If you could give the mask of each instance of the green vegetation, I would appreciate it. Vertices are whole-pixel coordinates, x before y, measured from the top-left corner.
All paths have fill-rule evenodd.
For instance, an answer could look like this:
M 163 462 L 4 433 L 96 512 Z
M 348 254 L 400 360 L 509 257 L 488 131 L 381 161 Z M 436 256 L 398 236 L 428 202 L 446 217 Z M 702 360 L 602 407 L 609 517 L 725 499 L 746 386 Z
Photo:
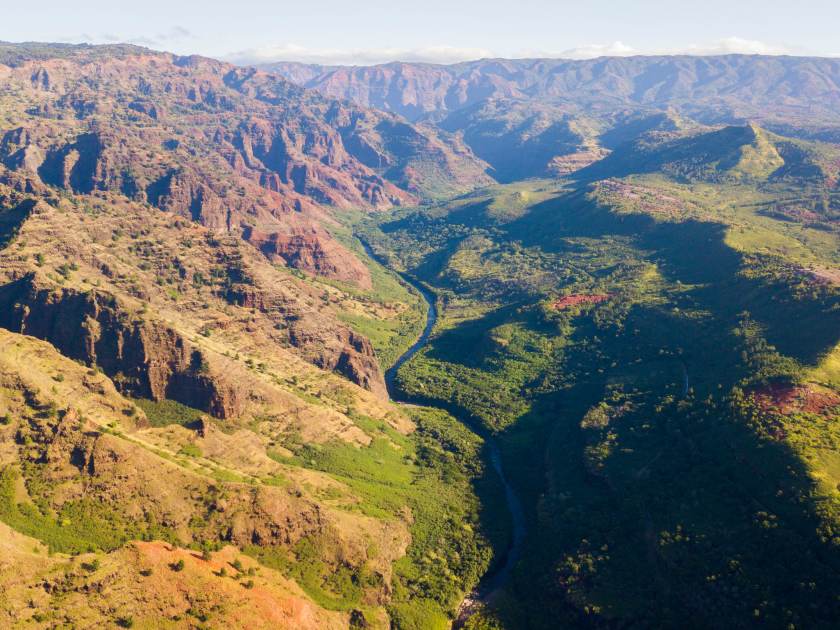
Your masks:
M 20 532 L 41 540 L 53 551 L 76 554 L 91 551 L 116 549 L 128 540 L 149 537 L 172 540 L 173 536 L 162 528 L 151 528 L 145 523 L 137 523 L 91 499 L 85 499 L 66 503 L 58 513 L 53 513 L 46 505 L 46 496 L 33 493 L 40 488 L 36 480 L 31 481 L 30 493 L 37 499 L 32 502 L 17 502 L 16 497 L 16 487 L 21 478 L 20 473 L 13 468 L 7 467 L 0 471 L 0 520 Z
M 183 426 L 190 425 L 200 420 L 205 413 L 197 409 L 192 408 L 170 399 L 164 399 L 160 401 L 155 401 L 147 399 L 135 399 L 134 403 L 144 411 L 149 422 L 152 427 L 163 427 L 174 424 L 178 424 Z
M 840 325 L 840 289 L 811 277 L 804 267 L 837 266 L 838 233 L 766 217 L 767 207 L 794 207 L 800 186 L 782 182 L 756 186 L 767 158 L 766 138 L 758 138 L 756 151 L 741 152 L 737 167 L 751 176 L 689 186 L 655 175 L 617 180 L 586 190 L 554 188 L 536 181 L 532 195 L 522 195 L 523 184 L 487 191 L 428 208 L 400 210 L 359 227 L 377 251 L 433 287 L 439 298 L 440 316 L 431 344 L 400 369 L 398 384 L 414 401 L 440 406 L 496 434 L 505 468 L 525 508 L 529 532 L 522 559 L 497 607 L 469 621 L 475 627 L 551 627 L 632 619 L 641 624 L 674 625 L 690 616 L 700 625 L 763 624 L 798 627 L 826 624 L 839 612 L 830 586 L 840 565 L 835 542 L 840 523 L 836 424 L 822 411 L 778 413 L 760 401 L 770 387 L 807 388 L 816 375 L 828 383 Z M 724 155 L 714 167 L 733 171 Z
M 417 331 L 422 321 L 418 315 L 418 309 L 413 308 L 408 311 L 390 319 L 378 319 L 351 313 L 339 313 L 339 319 L 349 325 L 352 329 L 368 338 L 373 345 L 383 369 L 390 367 L 396 360 L 413 342 L 418 336 Z
M 761 183 L 771 180 L 797 179 L 800 184 L 802 180 L 814 180 L 835 175 L 837 150 L 833 145 L 803 142 L 781 137 L 753 125 L 725 127 L 717 130 L 690 131 L 672 136 L 644 136 L 618 147 L 610 156 L 580 172 L 578 177 L 599 179 L 642 173 L 660 173 L 682 182 L 711 181 L 716 183 L 735 182 Z
M 372 286 L 369 290 L 348 283 L 321 277 L 310 277 L 294 269 L 286 270 L 291 274 L 314 285 L 326 288 L 321 300 L 326 304 L 330 304 L 336 311 L 337 318 L 371 341 L 383 370 L 391 366 L 396 360 L 418 337 L 424 325 L 425 307 L 422 298 L 396 274 L 369 256 L 363 245 L 354 235 L 351 226 L 364 219 L 365 213 L 350 213 L 342 218 L 347 223 L 335 229 L 335 237 L 365 263 L 370 273 Z
M 202 457 L 203 453 L 198 445 L 191 443 L 187 443 L 182 446 L 177 453 L 190 457 Z
M 395 563 L 392 600 L 389 605 L 396 628 L 435 627 L 415 625 L 420 620 L 446 627 L 448 619 L 466 591 L 474 586 L 490 562 L 490 548 L 485 537 L 498 538 L 504 535 L 495 521 L 502 507 L 491 502 L 499 493 L 493 474 L 487 478 L 480 462 L 481 440 L 444 412 L 418 408 L 410 410 L 418 428 L 411 436 L 404 436 L 381 424 L 371 445 L 360 448 L 343 442 L 300 446 L 290 462 L 324 471 L 350 487 L 362 502 L 350 508 L 378 518 L 404 519 L 406 506 L 410 509 L 412 541 L 407 555 Z M 323 562 L 325 541 L 306 538 L 293 549 L 294 561 L 257 547 L 248 548 L 249 552 L 266 564 L 280 569 L 296 579 L 313 599 L 326 608 L 347 610 L 361 605 L 366 586 L 373 586 L 378 578 L 365 568 L 329 567 Z M 480 510 L 475 490 L 488 499 Z

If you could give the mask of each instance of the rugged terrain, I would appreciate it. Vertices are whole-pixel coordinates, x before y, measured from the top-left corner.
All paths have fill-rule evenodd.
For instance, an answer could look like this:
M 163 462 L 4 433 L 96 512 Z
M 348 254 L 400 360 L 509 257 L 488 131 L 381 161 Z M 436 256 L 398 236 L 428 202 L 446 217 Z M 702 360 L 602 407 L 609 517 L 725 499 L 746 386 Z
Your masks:
M 836 593 L 838 505 L 837 422 L 840 417 L 839 324 L 840 289 L 835 274 L 840 265 L 836 146 L 790 139 L 752 125 L 645 134 L 564 180 L 534 180 L 491 189 L 417 210 L 405 209 L 371 220 L 364 229 L 375 250 L 437 293 L 439 320 L 429 345 L 400 371 L 399 386 L 414 401 L 441 406 L 496 436 L 506 474 L 524 507 L 527 535 L 517 570 L 486 611 L 471 614 L 466 627 L 749 627 L 831 627 L 840 612 Z
M 274 75 L 198 57 L 179 57 L 131 47 L 48 47 L 43 51 L 34 46 L 0 47 L 3 113 L 0 158 L 6 170 L 0 179 L 20 190 L 38 191 L 44 185 L 83 194 L 106 191 L 190 218 L 212 229 L 243 236 L 270 257 L 302 269 L 369 287 L 369 278 L 363 266 L 330 236 L 329 208 L 382 208 L 414 202 L 434 193 L 465 191 L 482 182 L 481 165 L 459 142 L 410 125 L 397 118 L 328 99 L 303 90 Z
M 488 100 L 508 99 L 544 103 L 564 103 L 572 107 L 617 112 L 626 109 L 664 110 L 671 107 L 703 122 L 722 122 L 736 117 L 778 121 L 786 124 L 795 119 L 813 126 L 828 122 L 837 125 L 837 106 L 840 101 L 840 63 L 837 59 L 754 55 L 729 55 L 721 56 L 667 56 L 605 57 L 589 60 L 543 59 L 489 59 L 446 65 L 396 62 L 372 67 L 330 67 L 291 63 L 277 63 L 264 66 L 298 83 L 333 97 L 348 98 L 360 104 L 398 113 L 413 121 L 430 114 L 457 111 Z
M 703 57 L 646 56 L 578 61 L 557 59 L 491 59 L 448 65 L 397 63 L 368 67 L 326 67 L 281 62 L 265 66 L 294 82 L 327 95 L 398 114 L 459 136 L 476 154 L 490 164 L 492 177 L 505 183 L 528 177 L 565 175 L 603 157 L 604 152 L 649 131 L 672 131 L 701 124 L 711 125 L 757 123 L 780 134 L 808 139 L 837 140 L 840 136 L 840 64 L 836 59 L 732 55 Z
M 31 45 L 0 45 L 0 473 L 0 518 L 10 534 L 9 559 L 0 570 L 4 625 L 53 627 L 57 624 L 171 627 L 417 627 L 418 618 L 442 627 L 492 558 L 474 485 L 485 486 L 479 439 L 440 412 L 399 408 L 388 401 L 382 373 L 423 323 L 418 299 L 397 278 L 366 257 L 345 226 L 347 217 L 419 201 L 430 194 L 461 192 L 485 181 L 484 166 L 456 141 L 397 119 L 304 91 L 275 76 L 197 57 L 185 58 L 129 47 Z
M 0 561 L 0 626 L 49 628 L 62 626 L 364 628 L 748 627 L 827 628 L 837 624 L 840 508 L 837 420 L 840 416 L 840 151 L 837 141 L 840 68 L 836 60 L 737 56 L 562 60 L 488 60 L 448 66 L 397 64 L 367 68 L 327 68 L 285 64 L 259 70 L 129 46 L 0 45 Z M 424 328 L 425 302 L 413 286 L 430 295 L 437 313 L 420 345 L 404 355 Z M 388 387 L 419 406 L 391 403 L 383 375 L 390 366 Z

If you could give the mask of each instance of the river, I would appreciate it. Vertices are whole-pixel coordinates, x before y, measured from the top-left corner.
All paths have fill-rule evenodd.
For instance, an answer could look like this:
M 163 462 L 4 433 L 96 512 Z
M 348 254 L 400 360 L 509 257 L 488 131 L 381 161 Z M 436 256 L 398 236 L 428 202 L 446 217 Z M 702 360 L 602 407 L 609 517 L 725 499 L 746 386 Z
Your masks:
M 494 595 L 507 584 L 513 569 L 519 559 L 527 530 L 525 518 L 521 503 L 514 489 L 506 478 L 500 453 L 495 438 L 485 429 L 472 422 L 460 420 L 485 440 L 488 461 L 504 486 L 506 504 L 512 520 L 512 534 L 502 560 L 483 576 L 475 589 L 466 596 L 459 608 L 453 627 L 457 629 L 482 605 L 490 603 Z M 410 405 L 410 401 L 400 400 L 400 393 L 395 384 L 398 370 L 428 343 L 437 320 L 438 315 L 435 298 L 431 292 L 409 275 L 392 269 L 397 274 L 420 294 L 425 302 L 427 313 L 424 329 L 416 341 L 395 362 L 385 373 L 384 377 L 389 396 L 394 403 Z M 390 269 L 384 260 L 375 254 L 367 242 L 360 239 L 367 254 L 384 267 Z

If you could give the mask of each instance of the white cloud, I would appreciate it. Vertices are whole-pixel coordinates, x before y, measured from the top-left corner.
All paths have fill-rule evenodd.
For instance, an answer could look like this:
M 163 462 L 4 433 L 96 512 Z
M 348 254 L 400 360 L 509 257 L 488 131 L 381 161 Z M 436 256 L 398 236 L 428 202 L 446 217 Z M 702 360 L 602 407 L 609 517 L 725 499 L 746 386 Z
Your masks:
M 735 54 L 745 54 L 778 55 L 791 54 L 791 49 L 785 47 L 754 40 L 745 39 L 733 36 L 719 40 L 707 46 L 690 45 L 680 52 L 685 54 L 704 55 Z
M 578 59 L 588 59 L 606 56 L 626 56 L 644 54 L 639 50 L 618 41 L 608 44 L 590 44 L 565 50 L 560 52 L 538 52 L 529 54 L 528 56 L 555 58 Z
M 682 47 L 666 48 L 638 48 L 620 41 L 609 43 L 593 43 L 560 50 L 529 49 L 512 52 L 479 48 L 439 45 L 415 48 L 382 47 L 350 48 L 327 48 L 309 47 L 293 43 L 262 46 L 231 53 L 222 58 L 241 65 L 288 61 L 326 65 L 373 65 L 397 61 L 445 64 L 495 57 L 528 58 L 589 59 L 600 57 L 620 57 L 636 55 L 701 55 L 744 54 L 778 55 L 789 54 L 812 54 L 810 51 L 732 36 L 704 44 L 689 43 Z M 190 52 L 199 39 L 183 26 L 174 26 L 167 30 L 143 36 L 122 35 L 109 32 L 87 33 L 61 39 L 60 41 L 76 43 L 85 42 L 99 44 L 124 42 L 161 50 L 177 50 Z
M 442 45 L 419 48 L 355 48 L 351 49 L 329 48 L 309 48 L 295 44 L 280 44 L 282 45 L 266 46 L 232 53 L 225 58 L 238 64 L 255 64 L 279 61 L 294 61 L 313 64 L 332 65 L 371 65 L 397 61 L 447 64 L 494 56 L 491 50 L 479 48 L 466 48 Z
M 690 44 L 676 48 L 637 48 L 618 41 L 610 43 L 595 43 L 558 51 L 536 50 L 524 50 L 508 55 L 484 48 L 467 48 L 443 45 L 418 48 L 311 48 L 292 43 L 266 46 L 241 51 L 227 55 L 225 59 L 240 64 L 254 64 L 287 61 L 326 65 L 373 65 L 396 61 L 435 63 L 445 64 L 494 57 L 585 59 L 610 56 L 655 55 L 701 55 L 744 54 L 779 55 L 796 53 L 787 47 L 732 36 L 705 44 Z
M 564 50 L 559 52 L 549 51 L 528 51 L 516 56 L 572 59 L 589 59 L 608 56 L 657 55 L 697 55 L 701 56 L 735 54 L 749 54 L 772 55 L 794 54 L 792 50 L 785 47 L 737 37 L 728 37 L 704 45 L 696 44 L 688 44 L 684 47 L 672 48 L 651 48 L 641 49 L 630 46 L 618 41 L 608 44 L 591 44 Z

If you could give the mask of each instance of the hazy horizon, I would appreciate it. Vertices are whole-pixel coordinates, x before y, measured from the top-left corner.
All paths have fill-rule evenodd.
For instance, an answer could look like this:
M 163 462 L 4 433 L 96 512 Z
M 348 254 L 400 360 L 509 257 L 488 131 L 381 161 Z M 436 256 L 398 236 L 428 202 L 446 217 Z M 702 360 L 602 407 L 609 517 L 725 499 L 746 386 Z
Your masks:
M 804 20 L 801 7 L 786 3 L 751 0 L 737 3 L 713 0 L 704 4 L 648 0 L 621 7 L 602 0 L 582 6 L 578 3 L 525 0 L 515 5 L 498 0 L 461 2 L 456 7 L 440 0 L 417 3 L 370 0 L 350 6 L 337 0 L 306 4 L 280 1 L 244 0 L 234 5 L 222 1 L 169 3 L 151 0 L 142 5 L 94 0 L 80 7 L 48 0 L 34 5 L 13 7 L 0 27 L 0 40 L 76 43 L 131 43 L 181 54 L 198 54 L 240 63 L 291 61 L 329 65 L 371 65 L 393 61 L 451 63 L 487 58 L 556 58 L 583 59 L 607 56 L 753 54 L 834 57 L 840 54 L 832 26 L 840 19 L 840 6 L 823 0 L 810 3 L 809 15 L 820 15 L 820 20 Z

